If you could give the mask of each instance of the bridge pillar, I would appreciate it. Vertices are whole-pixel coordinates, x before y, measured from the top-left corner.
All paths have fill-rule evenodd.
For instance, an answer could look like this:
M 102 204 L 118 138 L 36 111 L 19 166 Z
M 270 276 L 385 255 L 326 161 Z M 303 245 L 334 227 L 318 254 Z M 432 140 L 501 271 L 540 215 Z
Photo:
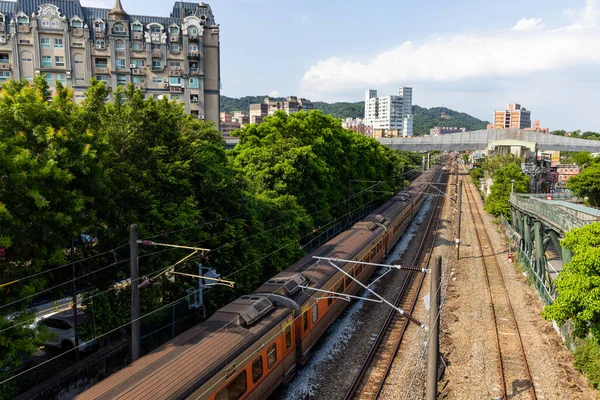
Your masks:
M 541 221 L 534 221 L 534 243 L 535 247 L 534 252 L 534 270 L 540 279 L 542 284 L 546 284 L 546 265 L 545 248 L 543 227 Z
M 553 244 L 554 247 L 558 253 L 561 258 L 562 260 L 563 258 L 563 247 L 561 246 L 559 237 L 557 232 L 553 230 L 548 230 L 548 235 Z
M 523 247 L 524 253 L 528 256 L 526 257 L 531 257 L 533 248 L 532 237 L 532 233 L 531 218 L 525 214 L 522 219 L 523 223 Z

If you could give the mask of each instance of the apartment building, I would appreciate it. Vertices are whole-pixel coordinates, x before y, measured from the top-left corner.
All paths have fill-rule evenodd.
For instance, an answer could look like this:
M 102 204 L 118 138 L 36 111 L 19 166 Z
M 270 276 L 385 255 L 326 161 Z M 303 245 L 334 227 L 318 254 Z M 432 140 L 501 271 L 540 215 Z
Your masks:
M 557 171 L 558 179 L 557 186 L 565 189 L 568 179 L 581 173 L 581 169 L 578 165 L 574 164 L 561 164 L 557 166 Z
M 409 136 L 413 136 L 412 94 L 412 88 L 404 87 L 399 88 L 399 95 L 393 95 L 381 97 L 377 97 L 377 91 L 371 89 L 366 91 L 365 98 L 365 107 L 364 124 L 372 127 L 374 132 L 382 132 L 383 136 L 397 135 Z
M 466 128 L 462 127 L 443 127 L 437 126 L 431 129 L 430 130 L 430 136 L 439 136 L 447 134 L 463 132 L 466 132 Z
M 346 118 L 342 120 L 342 128 L 348 129 L 365 136 L 373 137 L 373 130 L 369 125 L 365 125 L 364 120 L 360 118 Z
M 220 112 L 220 126 L 221 132 L 224 137 L 230 136 L 231 132 L 239 129 L 250 122 L 249 116 L 240 111 L 236 111 L 232 113 L 228 112 Z
M 299 98 L 295 96 L 289 96 L 283 101 L 272 100 L 268 95 L 264 99 L 263 103 L 251 104 L 249 108 L 249 123 L 261 123 L 266 116 L 274 115 L 278 111 L 283 111 L 289 115 L 301 111 L 309 111 L 315 109 L 311 101 L 304 98 Z
M 512 128 L 525 129 L 531 127 L 531 112 L 523 107 L 519 104 L 509 104 L 507 110 L 495 111 L 494 122 L 494 129 L 505 129 Z
M 92 77 L 102 81 L 113 90 L 118 86 L 132 83 L 148 97 L 166 97 L 183 103 L 187 113 L 219 124 L 220 72 L 219 26 L 215 22 L 210 5 L 203 3 L 176 2 L 169 17 L 129 15 L 124 9 L 120 0 L 116 0 L 113 9 L 83 7 L 79 0 L 18 0 L 14 1 L 0 1 L 0 84 L 9 79 L 26 79 L 32 81 L 35 75 L 44 74 L 51 89 L 58 81 L 73 89 L 75 101 L 81 101 Z

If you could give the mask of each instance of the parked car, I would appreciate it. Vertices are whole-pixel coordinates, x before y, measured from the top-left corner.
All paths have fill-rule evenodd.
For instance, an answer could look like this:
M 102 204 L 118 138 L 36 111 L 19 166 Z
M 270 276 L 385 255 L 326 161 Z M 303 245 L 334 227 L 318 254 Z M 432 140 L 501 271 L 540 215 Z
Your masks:
M 68 310 L 57 313 L 38 322 L 44 325 L 54 334 L 52 339 L 46 343 L 46 345 L 67 350 L 73 349 L 75 345 L 74 316 L 72 310 Z M 79 351 L 85 351 L 90 349 L 95 344 L 96 340 L 86 341 L 79 340 Z M 78 311 L 78 326 L 86 322 L 88 318 L 86 314 L 82 311 Z

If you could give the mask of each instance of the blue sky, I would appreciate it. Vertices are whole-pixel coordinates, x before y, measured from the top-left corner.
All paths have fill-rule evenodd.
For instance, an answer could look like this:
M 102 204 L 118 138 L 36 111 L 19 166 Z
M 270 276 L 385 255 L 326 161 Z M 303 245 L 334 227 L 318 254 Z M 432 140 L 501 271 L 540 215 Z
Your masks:
M 600 90 L 600 0 L 572 0 L 568 2 L 553 0 L 504 1 L 438 0 L 423 2 L 396 0 L 347 1 L 335 0 L 215 0 L 209 3 L 221 28 L 221 60 L 222 94 L 235 97 L 247 95 L 301 95 L 315 101 L 362 101 L 366 89 L 377 89 L 380 94 L 395 94 L 399 86 L 413 86 L 413 103 L 425 107 L 444 106 L 488 120 L 492 119 L 494 110 L 503 109 L 509 103 L 518 102 L 532 111 L 532 117 L 551 129 L 576 129 L 600 131 L 600 119 L 596 118 L 596 99 Z M 167 16 L 174 3 L 165 1 L 149 3 L 141 0 L 122 0 L 124 8 L 131 13 Z M 81 0 L 84 5 L 111 7 L 113 2 L 109 0 Z

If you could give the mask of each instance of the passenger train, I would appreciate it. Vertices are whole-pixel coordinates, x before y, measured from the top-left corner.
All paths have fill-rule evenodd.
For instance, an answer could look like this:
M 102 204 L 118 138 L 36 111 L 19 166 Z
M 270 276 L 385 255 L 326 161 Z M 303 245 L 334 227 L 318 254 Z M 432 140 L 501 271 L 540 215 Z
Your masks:
M 304 363 L 318 340 L 342 312 L 348 303 L 337 296 L 304 288 L 308 287 L 343 294 L 355 294 L 361 289 L 357 283 L 326 262 L 315 262 L 314 256 L 380 263 L 395 244 L 417 212 L 429 191 L 428 184 L 439 181 L 442 175 L 440 165 L 435 165 L 367 217 L 263 284 L 252 293 L 241 297 L 215 312 L 210 318 L 185 332 L 79 395 L 77 399 L 168 399 L 239 400 L 267 398 L 280 384 L 289 382 L 300 364 Z M 365 284 L 376 267 L 348 262 L 336 264 L 354 278 Z

